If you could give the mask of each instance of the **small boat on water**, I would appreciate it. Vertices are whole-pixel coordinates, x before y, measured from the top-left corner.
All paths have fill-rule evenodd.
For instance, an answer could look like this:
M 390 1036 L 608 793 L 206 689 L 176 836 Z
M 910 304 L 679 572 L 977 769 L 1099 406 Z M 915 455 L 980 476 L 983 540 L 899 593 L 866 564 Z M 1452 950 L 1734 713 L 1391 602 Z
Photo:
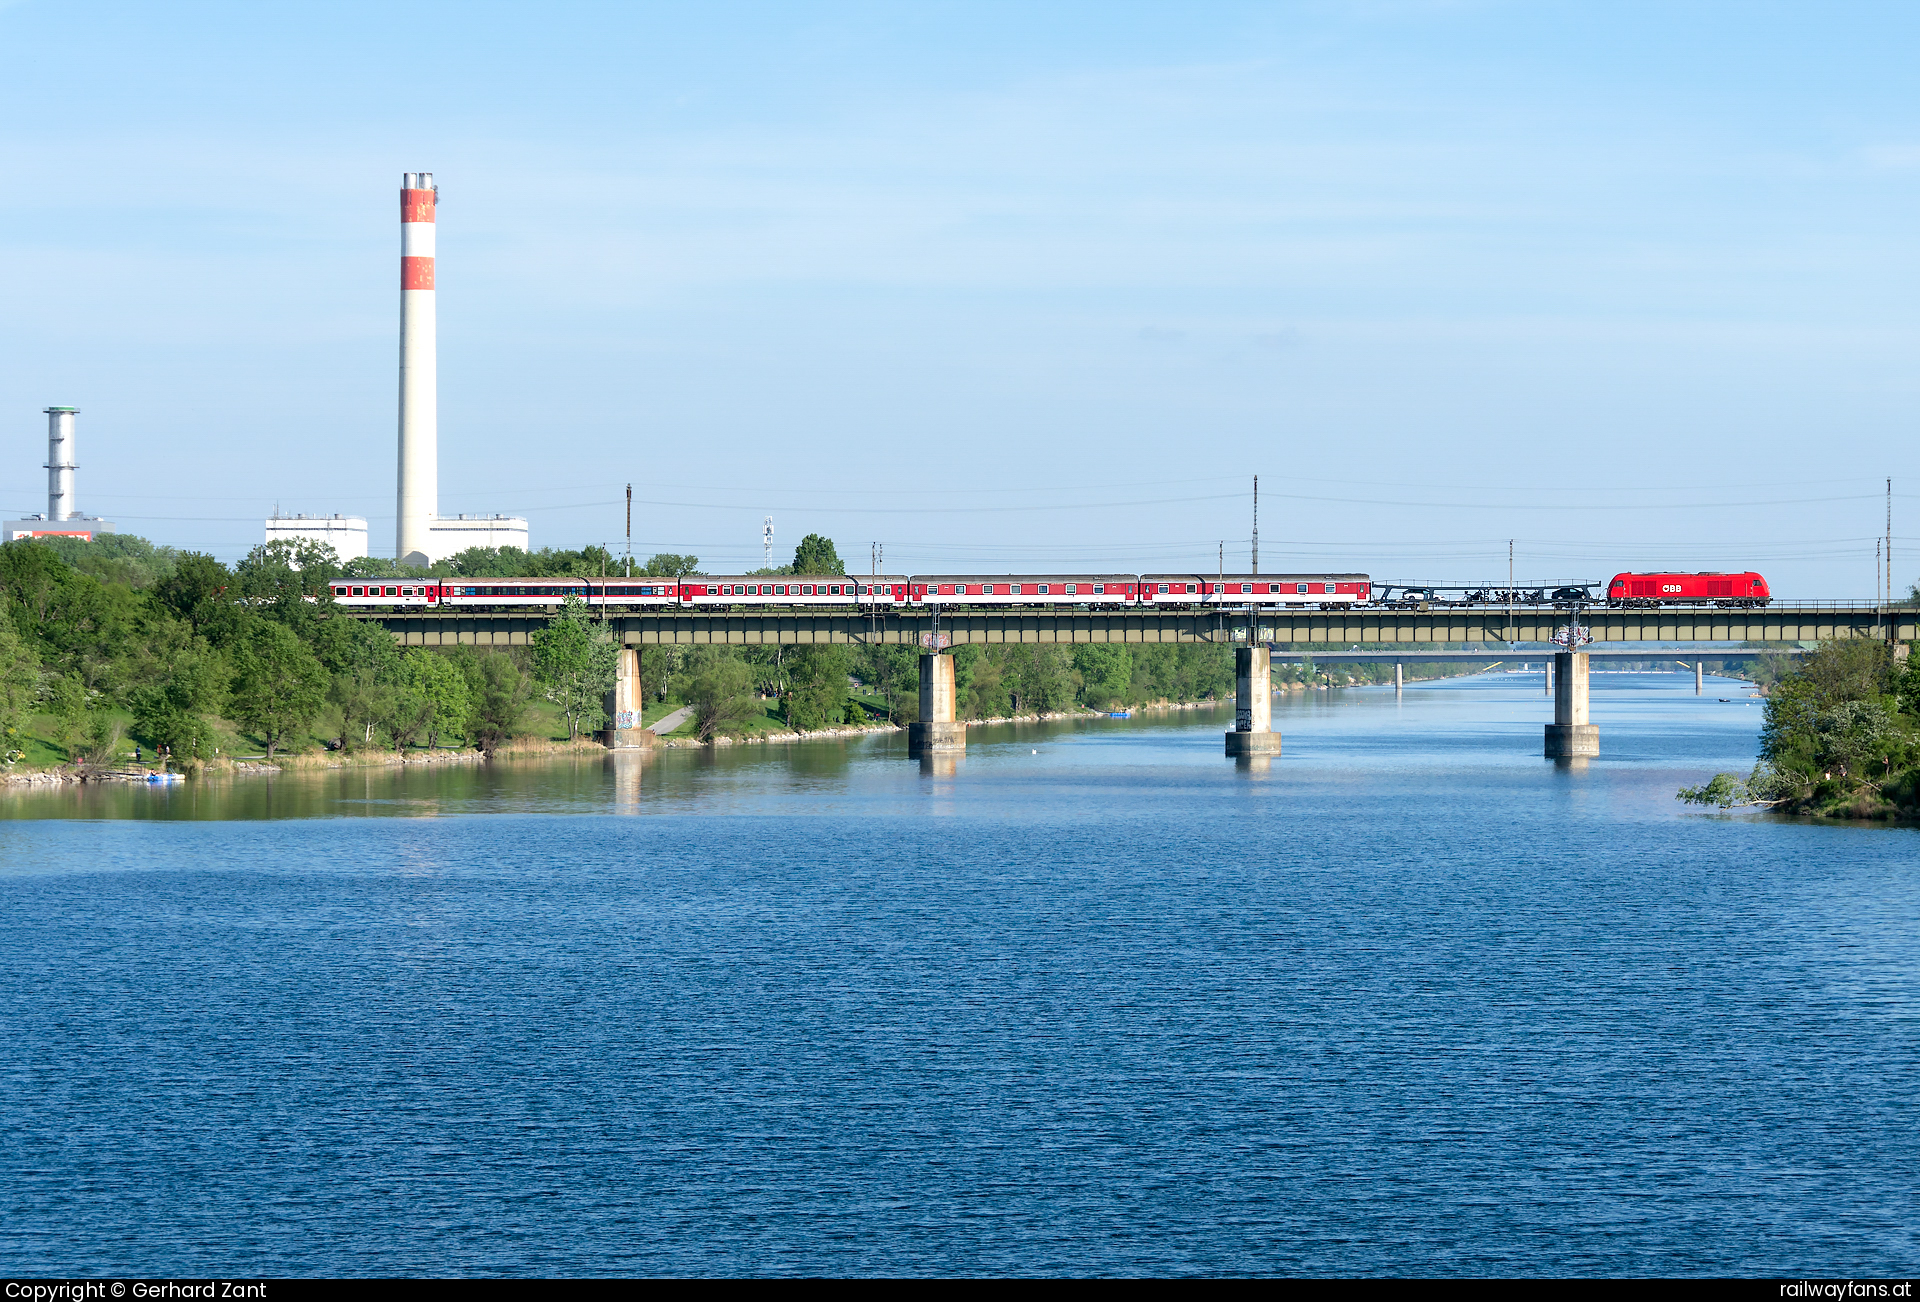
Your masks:
M 1125 719 L 1131 717 L 1131 711 L 1124 710 L 1120 711 L 1111 711 L 1107 712 L 1107 717 L 1112 718 Z

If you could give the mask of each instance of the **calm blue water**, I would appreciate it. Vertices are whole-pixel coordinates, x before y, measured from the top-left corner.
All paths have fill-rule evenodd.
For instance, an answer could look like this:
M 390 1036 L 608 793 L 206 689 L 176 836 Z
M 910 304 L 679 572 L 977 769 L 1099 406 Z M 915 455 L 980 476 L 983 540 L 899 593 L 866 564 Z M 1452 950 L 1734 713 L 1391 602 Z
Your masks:
M 894 741 L 661 754 L 640 765 L 593 762 L 242 780 L 167 792 L 92 790 L 0 799 L 0 1159 L 0 1272 L 45 1274 L 946 1273 L 1901 1274 L 1914 1268 L 1920 1159 L 1920 841 L 1914 833 L 1688 812 L 1674 787 L 1751 761 L 1760 712 L 1737 683 L 1696 701 L 1690 675 L 1594 677 L 1604 757 L 1576 771 L 1540 759 L 1540 679 L 1494 676 L 1282 703 L 1286 755 L 1262 771 L 1222 758 L 1223 712 L 975 733 L 953 772 L 923 772 Z

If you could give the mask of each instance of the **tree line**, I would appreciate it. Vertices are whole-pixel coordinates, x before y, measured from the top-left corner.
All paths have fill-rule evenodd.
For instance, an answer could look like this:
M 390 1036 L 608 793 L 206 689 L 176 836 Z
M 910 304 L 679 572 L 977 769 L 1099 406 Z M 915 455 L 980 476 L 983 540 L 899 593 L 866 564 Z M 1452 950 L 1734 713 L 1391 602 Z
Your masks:
M 1681 801 L 1724 808 L 1755 806 L 1833 817 L 1920 820 L 1920 667 L 1896 658 L 1888 643 L 1869 639 L 1845 639 L 1822 644 L 1791 669 L 1773 663 L 1764 677 L 1768 693 L 1757 761 L 1750 774 L 1720 773 L 1703 786 L 1678 791 Z
M 23 726 L 31 716 L 51 721 L 51 740 L 73 761 L 103 761 L 116 755 L 129 717 L 134 740 L 188 766 L 216 757 L 225 724 L 242 730 L 271 757 L 315 734 L 335 748 L 438 746 L 455 742 L 491 751 L 515 733 L 536 693 L 554 702 L 573 737 L 600 725 L 600 683 L 610 679 L 614 652 L 604 632 L 577 614 L 535 634 L 531 648 L 491 651 L 465 647 L 401 649 L 380 626 L 337 613 L 328 583 L 344 571 L 329 546 L 285 541 L 262 544 L 232 568 L 206 554 L 169 551 L 125 535 L 96 542 L 23 540 L 0 544 L 0 758 L 14 763 L 25 755 Z

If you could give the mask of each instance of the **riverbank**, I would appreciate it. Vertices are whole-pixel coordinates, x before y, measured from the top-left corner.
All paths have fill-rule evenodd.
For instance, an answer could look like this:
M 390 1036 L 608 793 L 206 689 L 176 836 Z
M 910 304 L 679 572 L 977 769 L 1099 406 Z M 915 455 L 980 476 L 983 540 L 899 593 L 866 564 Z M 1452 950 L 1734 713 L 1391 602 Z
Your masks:
M 190 762 L 173 775 L 199 778 L 268 775 L 291 771 L 310 771 L 483 763 L 490 758 L 486 752 L 462 747 L 438 747 L 428 750 L 398 752 L 386 750 L 326 751 L 276 755 L 270 763 L 262 757 L 230 758 Z M 46 786 L 93 783 L 148 783 L 163 770 L 146 766 L 81 764 L 30 770 L 14 769 L 0 776 L 0 786 Z M 568 754 L 605 754 L 605 747 L 588 736 L 569 741 L 543 738 L 516 738 L 496 748 L 493 758 L 546 757 Z
M 569 755 L 596 757 L 610 753 L 606 747 L 588 735 L 572 740 L 526 737 L 511 739 L 489 754 L 476 749 L 448 747 L 399 752 L 385 750 L 313 751 L 277 755 L 270 763 L 262 757 L 226 758 L 189 764 L 173 777 L 206 778 L 270 775 L 288 772 L 474 764 L 491 760 L 540 759 Z M 32 770 L 16 769 L 0 774 L 0 786 L 39 787 L 93 783 L 149 783 L 163 771 L 152 766 L 116 765 L 65 765 Z M 760 733 L 742 737 L 716 737 L 706 743 L 690 737 L 663 738 L 645 749 L 691 749 L 855 738 L 904 732 L 903 725 L 877 723 L 865 725 L 845 725 L 805 732 L 794 730 Z M 1079 709 L 963 720 L 968 727 L 1021 723 L 1026 724 L 1105 718 L 1108 711 Z M 1162 702 L 1128 707 L 1133 714 L 1215 708 L 1231 702 Z

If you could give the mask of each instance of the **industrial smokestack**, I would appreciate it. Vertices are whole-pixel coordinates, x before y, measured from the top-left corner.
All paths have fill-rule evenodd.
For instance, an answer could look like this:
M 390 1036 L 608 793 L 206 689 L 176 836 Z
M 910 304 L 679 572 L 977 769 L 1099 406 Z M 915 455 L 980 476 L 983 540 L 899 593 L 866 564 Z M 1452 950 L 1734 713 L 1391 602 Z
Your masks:
M 396 556 L 403 564 L 427 565 L 432 554 L 431 525 L 437 515 L 437 339 L 435 285 L 435 214 L 438 194 L 431 173 L 405 173 L 402 191 L 402 259 L 398 475 Z
M 51 522 L 69 520 L 79 515 L 75 498 L 75 473 L 78 465 L 75 460 L 74 419 L 79 409 L 70 407 L 50 407 L 44 411 L 49 417 L 49 451 L 46 466 L 49 472 L 47 521 Z

